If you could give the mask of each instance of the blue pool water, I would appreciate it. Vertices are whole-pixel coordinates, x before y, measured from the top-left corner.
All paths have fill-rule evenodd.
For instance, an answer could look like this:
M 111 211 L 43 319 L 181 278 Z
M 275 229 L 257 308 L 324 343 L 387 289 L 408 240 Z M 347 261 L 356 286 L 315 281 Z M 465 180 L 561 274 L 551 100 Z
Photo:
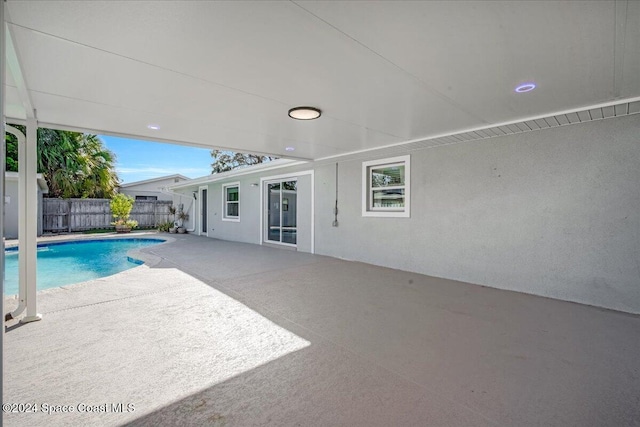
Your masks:
M 127 257 L 127 251 L 161 243 L 165 241 L 160 239 L 148 239 L 135 238 L 131 239 L 110 239 L 67 242 L 44 244 L 38 245 L 37 258 L 37 289 L 39 290 L 71 284 L 108 276 L 134 267 L 142 262 Z M 5 295 L 18 294 L 18 251 L 15 247 L 5 250 Z

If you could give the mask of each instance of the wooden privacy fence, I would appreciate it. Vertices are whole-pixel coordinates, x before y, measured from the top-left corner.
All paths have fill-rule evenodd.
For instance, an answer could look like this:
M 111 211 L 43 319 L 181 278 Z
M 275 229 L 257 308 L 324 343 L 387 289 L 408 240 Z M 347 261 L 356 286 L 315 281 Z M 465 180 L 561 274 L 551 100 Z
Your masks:
M 110 199 L 53 199 L 43 198 L 43 232 L 63 232 L 84 231 L 94 229 L 114 228 L 110 223 L 114 221 L 110 208 Z M 137 221 L 139 227 L 155 227 L 162 223 L 173 221 L 173 216 L 169 212 L 169 207 L 173 205 L 171 201 L 143 201 L 139 200 L 134 203 L 130 218 Z

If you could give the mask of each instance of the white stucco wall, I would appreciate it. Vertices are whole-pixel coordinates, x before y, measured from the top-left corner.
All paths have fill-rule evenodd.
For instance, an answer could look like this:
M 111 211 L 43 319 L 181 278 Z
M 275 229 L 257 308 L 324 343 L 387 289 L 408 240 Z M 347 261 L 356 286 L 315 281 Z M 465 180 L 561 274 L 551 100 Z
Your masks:
M 306 172 L 311 169 L 310 163 L 285 169 L 281 169 L 229 178 L 218 182 L 207 184 L 207 214 L 208 218 L 207 233 L 209 237 L 255 244 L 260 244 L 261 240 L 260 223 L 261 219 L 260 178 L 286 175 L 297 178 L 298 182 L 297 193 L 296 216 L 298 225 L 297 242 L 298 251 L 312 252 L 312 192 L 312 177 Z M 240 221 L 236 222 L 223 220 L 222 186 L 233 182 L 239 183 Z M 190 218 L 188 222 L 188 228 L 195 228 L 195 234 L 206 235 L 201 230 L 201 222 L 200 199 L 191 208 Z M 200 185 L 195 185 L 179 191 L 186 198 L 197 189 L 200 196 Z
M 7 172 L 5 176 L 4 225 L 4 237 L 11 239 L 18 238 L 19 222 L 19 200 L 18 177 L 17 172 Z M 38 188 L 38 213 L 37 236 L 42 235 L 42 206 L 43 192 L 39 185 Z M 38 176 L 42 179 L 41 175 Z
M 470 142 L 405 152 L 411 156 L 411 218 L 379 218 L 362 216 L 362 162 L 389 156 L 371 154 L 365 159 L 299 165 L 298 170 L 313 169 L 315 174 L 315 249 L 316 253 L 499 288 L 528 293 L 640 314 L 640 114 Z M 293 169 L 287 168 L 228 180 L 241 182 L 241 223 L 221 222 L 221 183 L 209 184 L 209 237 L 253 243 L 260 243 L 260 188 L 250 186 L 262 176 L 284 174 Z M 339 227 L 332 227 L 335 198 L 335 164 L 339 162 Z
M 331 228 L 334 176 L 334 165 L 316 168 L 317 196 L 317 253 L 350 259 L 457 280 L 633 312 L 640 313 L 640 115 L 636 115 L 411 152 L 411 218 L 366 218 L 361 216 L 361 160 L 340 163 L 340 227 Z

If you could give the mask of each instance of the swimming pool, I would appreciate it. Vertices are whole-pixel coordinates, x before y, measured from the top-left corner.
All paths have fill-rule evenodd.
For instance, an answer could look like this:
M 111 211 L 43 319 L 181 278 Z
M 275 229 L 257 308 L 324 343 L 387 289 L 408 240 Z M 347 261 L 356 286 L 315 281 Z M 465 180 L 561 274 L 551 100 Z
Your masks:
M 127 257 L 127 251 L 161 243 L 165 241 L 161 239 L 132 238 L 130 239 L 105 239 L 39 244 L 37 251 L 37 289 L 41 290 L 85 281 L 107 276 L 135 267 L 142 262 Z M 5 251 L 5 295 L 18 294 L 18 248 L 10 248 Z

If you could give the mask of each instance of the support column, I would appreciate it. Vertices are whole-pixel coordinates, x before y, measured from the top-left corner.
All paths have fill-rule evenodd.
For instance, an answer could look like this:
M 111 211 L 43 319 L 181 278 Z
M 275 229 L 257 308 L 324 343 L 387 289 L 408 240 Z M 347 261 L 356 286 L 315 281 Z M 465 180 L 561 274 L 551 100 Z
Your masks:
M 19 258 L 20 268 L 20 281 L 25 280 L 26 315 L 20 322 L 25 323 L 41 320 L 42 316 L 37 313 L 36 284 L 38 206 L 37 199 L 37 120 L 30 116 L 27 120 L 27 129 L 26 142 L 23 148 L 24 152 L 24 163 L 19 163 L 19 181 L 21 186 L 20 215 L 20 221 L 24 222 L 24 227 L 20 226 Z
M 6 154 L 5 149 L 6 144 L 5 139 L 5 114 L 4 110 L 5 100 L 5 90 L 0 90 L 0 128 L 2 131 L 2 136 L 3 142 L 0 148 L 0 222 L 0 257 L 0 301 L 2 304 L 2 330 L 0 333 L 0 383 L 4 384 L 4 339 L 5 329 L 4 325 L 5 313 L 4 276 L 5 266 L 4 223 L 5 167 L 5 158 Z M 5 2 L 0 7 L 0 82 L 5 82 L 5 45 L 6 41 L 5 30 L 5 14 L 4 16 Z M 0 401 L 4 402 L 4 393 L 0 388 Z
M 36 156 L 37 138 L 37 125 L 36 112 L 31 101 L 20 63 L 19 56 L 13 42 L 12 27 L 3 22 L 2 32 L 5 37 L 3 45 L 6 55 L 2 55 L 6 65 L 12 76 L 27 118 L 27 135 L 26 142 L 22 132 L 11 130 L 19 139 L 19 255 L 19 275 L 20 297 L 19 307 L 13 312 L 5 315 L 10 318 L 16 318 L 26 307 L 27 315 L 21 322 L 28 322 L 40 320 L 41 316 L 37 314 L 36 297 L 36 274 L 37 222 L 37 160 Z M 7 13 L 6 2 L 2 2 L 3 12 Z

